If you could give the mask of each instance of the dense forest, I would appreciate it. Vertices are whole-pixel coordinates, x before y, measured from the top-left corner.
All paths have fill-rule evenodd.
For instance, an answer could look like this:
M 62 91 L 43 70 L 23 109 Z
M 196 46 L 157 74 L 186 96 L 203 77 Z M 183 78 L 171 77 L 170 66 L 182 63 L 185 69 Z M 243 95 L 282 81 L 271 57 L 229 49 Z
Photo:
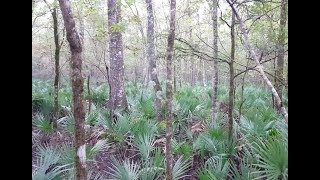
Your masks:
M 144 180 L 162 179 L 171 180 L 253 180 L 280 180 L 288 179 L 288 0 L 32 0 L 32 180 L 66 179 L 87 180 L 99 179 Z

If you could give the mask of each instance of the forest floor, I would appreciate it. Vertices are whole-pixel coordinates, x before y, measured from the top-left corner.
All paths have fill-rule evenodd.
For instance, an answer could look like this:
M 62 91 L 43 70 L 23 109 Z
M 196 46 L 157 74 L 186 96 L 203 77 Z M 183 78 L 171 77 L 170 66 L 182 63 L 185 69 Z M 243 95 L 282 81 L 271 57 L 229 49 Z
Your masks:
M 228 139 L 228 122 L 227 117 L 228 103 L 228 88 L 222 85 L 218 89 L 218 99 L 221 104 L 217 119 L 212 123 L 211 116 L 211 99 L 212 95 L 210 87 L 198 86 L 194 87 L 188 86 L 181 87 L 174 93 L 173 108 L 174 117 L 173 124 L 174 136 L 173 134 L 172 148 L 174 159 L 174 179 L 244 179 L 264 179 L 270 177 L 287 178 L 287 125 L 283 123 L 283 119 L 277 115 L 272 106 L 272 100 L 267 89 L 249 84 L 244 89 L 244 97 L 240 98 L 240 90 L 236 91 L 234 129 L 232 139 Z M 156 122 L 153 101 L 154 96 L 151 87 L 142 91 L 142 84 L 126 83 L 126 92 L 130 109 L 129 113 L 117 112 L 118 118 L 116 122 L 110 121 L 108 111 L 103 105 L 108 97 L 107 86 L 91 87 L 91 94 L 83 92 L 87 104 L 89 100 L 93 103 L 91 111 L 86 113 L 86 124 L 87 162 L 90 179 L 164 179 L 165 155 L 165 121 Z M 58 129 L 53 129 L 48 122 L 53 111 L 52 88 L 48 81 L 33 81 L 33 100 L 32 159 L 33 179 L 40 178 L 46 179 L 49 175 L 66 179 L 74 175 L 73 167 L 75 151 L 73 147 L 74 131 L 74 122 L 71 110 L 71 86 L 62 86 L 59 92 L 60 114 L 58 121 Z M 242 113 L 239 117 L 239 108 L 242 103 Z M 274 168 L 278 168 L 280 173 L 273 171 Z M 287 95 L 284 100 L 287 106 Z M 245 99 L 243 103 L 239 101 Z

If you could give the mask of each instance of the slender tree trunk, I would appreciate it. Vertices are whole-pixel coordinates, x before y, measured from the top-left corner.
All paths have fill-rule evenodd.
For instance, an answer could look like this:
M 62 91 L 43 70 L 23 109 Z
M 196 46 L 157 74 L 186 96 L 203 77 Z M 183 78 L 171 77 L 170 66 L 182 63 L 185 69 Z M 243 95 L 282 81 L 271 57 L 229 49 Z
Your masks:
M 249 41 L 248 34 L 245 28 L 245 26 L 237 11 L 234 7 L 230 0 L 227 0 L 228 3 L 231 7 L 236 17 L 240 24 L 240 28 L 242 32 L 244 39 L 244 44 L 247 49 L 250 53 L 254 60 L 257 66 L 256 67 L 256 68 L 269 88 L 271 89 L 272 94 L 273 94 L 276 101 L 278 107 L 281 107 L 281 114 L 283 115 L 286 122 L 287 124 L 288 122 L 288 114 L 276 90 L 266 75 L 263 69 L 263 66 L 260 64 L 259 59 L 256 53 L 252 47 Z
M 153 86 L 155 94 L 155 103 L 156 117 L 158 121 L 162 121 L 161 108 L 161 93 L 162 89 L 160 85 L 160 83 L 158 79 L 156 61 L 155 49 L 154 30 L 154 17 L 153 13 L 152 0 L 146 0 L 147 10 L 147 20 L 148 18 L 147 27 L 147 52 L 148 56 L 147 56 L 149 63 L 149 70 L 151 73 L 151 79 L 154 83 Z
M 185 66 L 186 62 L 186 61 L 183 57 L 180 61 L 180 68 L 181 66 L 180 71 L 181 75 L 180 76 L 181 82 L 187 82 L 186 79 L 186 75 L 185 71 L 186 65 Z
M 284 79 L 283 72 L 284 62 L 284 58 L 285 52 L 284 54 L 285 42 L 285 31 L 287 16 L 287 0 L 282 0 L 281 3 L 280 25 L 280 30 L 278 38 L 278 51 L 277 66 L 277 70 L 276 72 L 278 80 L 275 82 L 277 82 L 275 85 L 276 90 L 282 102 L 282 92 Z M 277 105 L 276 107 L 278 112 L 281 112 L 281 106 Z
M 218 90 L 217 92 L 218 86 L 218 60 L 217 62 L 218 54 L 218 20 L 217 22 L 218 14 L 218 0 L 212 0 L 212 2 L 209 1 L 209 4 L 211 8 L 212 13 L 213 35 L 213 59 L 214 57 L 213 66 L 212 85 L 213 89 L 212 104 L 212 119 L 214 122 L 217 116 L 218 108 L 217 98 L 218 96 Z
M 274 65 L 273 69 L 274 67 L 274 82 L 276 88 L 278 82 L 277 81 L 277 75 L 276 62 L 276 58 L 273 62 L 273 67 Z M 277 110 L 275 109 L 277 109 L 276 104 L 274 99 L 274 95 L 272 93 L 272 103 L 273 109 Z
M 206 73 L 205 64 L 205 60 L 201 60 L 202 70 L 202 76 L 203 86 L 206 87 L 207 86 Z
M 44 0 L 44 1 L 48 7 L 51 12 L 51 13 L 53 20 L 53 25 L 54 29 L 53 34 L 54 34 L 55 52 L 54 58 L 55 60 L 55 68 L 54 87 L 54 91 L 53 95 L 54 101 L 54 110 L 53 115 L 54 116 L 50 117 L 50 123 L 54 126 L 52 127 L 57 128 L 57 119 L 59 115 L 59 105 L 58 101 L 59 89 L 60 67 L 59 62 L 60 57 L 60 53 L 61 45 L 59 43 L 58 24 L 57 9 L 55 6 L 52 10 L 51 8 L 49 4 L 48 4 L 46 0 Z M 57 1 L 55 0 L 54 3 L 54 5 Z
M 54 33 L 55 51 L 55 69 L 54 88 L 54 118 L 51 118 L 51 123 L 52 123 L 54 128 L 57 128 L 57 120 L 59 113 L 59 105 L 58 101 L 59 87 L 60 69 L 59 61 L 60 57 L 60 48 L 58 30 L 58 25 L 57 10 L 55 7 L 52 12 L 53 21 L 54 29 Z
M 135 63 L 134 68 L 134 84 L 136 87 L 138 80 L 138 65 L 137 58 L 135 58 L 134 63 L 135 61 L 134 65 Z
M 173 63 L 173 73 L 174 71 L 173 78 L 173 91 L 175 94 L 176 90 L 176 65 L 177 64 Z
M 173 48 L 175 36 L 175 32 L 176 12 L 176 0 L 171 0 L 170 11 L 170 29 L 168 38 L 167 43 L 167 50 L 166 54 L 167 62 L 167 72 L 166 93 L 166 106 L 167 114 L 166 112 L 167 117 L 166 130 L 166 180 L 171 180 L 173 179 L 172 172 L 173 164 L 173 160 L 171 146 L 172 132 L 173 134 L 172 125 L 172 73 L 172 68 Z
M 79 19 L 80 24 L 79 29 L 79 33 L 81 42 L 83 49 L 84 52 L 84 21 L 83 10 L 83 6 L 80 2 L 81 9 L 79 15 L 80 16 Z
M 35 4 L 35 0 L 32 0 L 32 15 L 34 10 Z
M 229 74 L 230 72 L 229 81 L 229 103 L 228 110 L 229 128 L 229 140 L 231 140 L 233 128 L 233 118 L 234 100 L 234 67 L 235 49 L 235 28 L 234 30 L 235 22 L 235 16 L 233 12 L 232 13 L 231 32 L 231 59 L 229 65 Z
M 195 85 L 195 64 L 194 60 L 195 62 L 194 57 L 193 59 L 191 55 L 190 57 L 191 63 L 190 61 L 191 65 L 191 84 L 193 88 Z
M 107 108 L 108 106 L 110 111 L 109 112 L 110 120 L 114 120 L 114 109 L 110 107 L 112 107 L 112 101 L 111 103 L 112 96 L 111 91 L 112 93 L 112 89 L 110 77 L 110 73 L 109 68 L 107 64 L 105 64 L 106 69 L 107 81 L 109 88 L 109 99 L 107 103 Z
M 244 103 L 246 100 L 245 98 L 244 100 L 244 95 L 245 83 L 245 79 L 246 75 L 248 72 L 247 70 L 244 74 L 242 78 L 241 95 L 240 99 L 239 112 L 239 118 L 238 123 L 239 123 L 241 118 L 242 112 L 242 107 Z M 248 58 L 246 65 L 246 70 L 249 68 L 249 64 L 250 60 Z
M 194 63 L 195 65 L 193 55 L 189 55 L 188 60 L 189 60 L 189 64 L 191 69 L 191 73 L 187 73 L 191 75 L 190 76 L 189 83 L 191 79 L 191 86 L 193 87 L 195 86 L 195 82 Z M 192 26 L 190 26 L 189 29 L 189 40 L 192 41 Z M 187 11 L 189 19 L 190 17 L 191 19 L 192 13 L 190 7 Z M 190 3 L 189 0 L 187 2 L 188 5 Z
M 76 180 L 87 180 L 86 161 L 86 155 L 85 132 L 84 128 L 85 124 L 85 113 L 83 103 L 83 88 L 82 65 L 82 48 L 80 39 L 77 30 L 76 32 L 75 22 L 73 17 L 69 0 L 59 0 L 60 7 L 62 13 L 67 34 L 67 39 L 69 43 L 71 52 L 71 79 L 73 95 L 73 108 L 75 123 L 75 144 L 77 153 L 75 158 L 76 174 Z
M 143 42 L 143 46 L 142 57 L 143 63 L 147 63 L 149 62 L 144 62 L 146 57 L 147 57 L 147 39 L 145 35 L 143 30 L 144 26 L 143 26 L 141 21 L 139 21 L 138 24 L 138 28 L 142 37 Z M 149 84 L 149 79 L 152 75 L 151 74 L 152 72 L 150 70 L 149 64 L 148 64 L 147 68 L 145 68 L 146 73 L 145 77 L 146 77 L 145 79 L 143 78 L 144 76 L 142 72 L 142 78 L 144 82 L 145 80 L 145 87 L 148 88 Z M 140 17 L 139 12 L 135 3 L 134 4 L 134 5 L 137 17 L 140 19 Z M 138 69 L 139 65 L 137 64 L 135 64 L 135 70 L 136 68 L 138 72 Z M 131 8 L 130 5 L 129 7 L 133 14 L 134 14 L 134 12 Z M 144 71 L 144 67 L 143 70 L 141 71 Z M 149 60 L 147 59 L 146 59 L 147 61 Z M 152 81 L 152 78 L 151 79 Z
M 89 102 L 88 113 L 92 112 L 91 111 L 91 98 L 90 83 L 90 73 L 87 78 L 87 88 L 89 99 L 89 101 L 88 104 Z
M 181 90 L 182 84 L 182 79 L 183 75 L 182 64 L 183 59 L 179 58 L 178 64 L 179 64 L 178 68 L 179 68 L 178 78 L 179 82 L 179 87 Z
M 111 107 L 113 110 L 121 108 L 127 111 L 128 109 L 127 101 L 125 92 L 124 83 L 124 73 L 123 50 L 123 44 L 121 31 L 118 27 L 121 20 L 121 5 L 120 0 L 108 0 L 108 26 L 110 41 L 109 40 L 110 63 L 110 67 L 111 93 Z

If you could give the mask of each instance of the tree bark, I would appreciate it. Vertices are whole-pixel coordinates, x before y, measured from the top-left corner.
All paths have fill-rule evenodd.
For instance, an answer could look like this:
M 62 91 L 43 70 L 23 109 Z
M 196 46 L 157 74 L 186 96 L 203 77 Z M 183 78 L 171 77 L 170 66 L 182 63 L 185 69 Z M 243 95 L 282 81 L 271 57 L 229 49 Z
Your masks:
M 175 32 L 176 10 L 176 0 L 171 0 L 170 9 L 170 28 L 169 35 L 167 41 L 166 60 L 167 58 L 167 72 L 166 93 L 166 113 L 167 117 L 166 130 L 166 180 L 171 180 L 173 179 L 172 172 L 173 164 L 173 160 L 171 146 L 172 132 L 173 134 L 172 125 L 172 73 L 172 68 L 173 48 L 175 36 Z
M 195 62 L 194 57 L 193 59 L 191 54 L 190 57 L 191 62 L 190 60 L 191 66 L 191 86 L 194 87 L 196 82 L 195 83 L 196 78 L 195 77 L 195 65 L 194 60 Z
M 58 103 L 59 87 L 60 69 L 59 61 L 60 57 L 60 48 L 58 30 L 58 25 L 57 10 L 55 7 L 52 12 L 53 21 L 54 29 L 54 33 L 55 51 L 55 69 L 54 88 L 54 118 L 51 118 L 51 123 L 52 123 L 54 128 L 57 128 L 57 120 L 59 113 L 59 101 Z
M 161 88 L 157 73 L 156 59 L 155 50 L 154 28 L 154 18 L 153 11 L 152 0 L 146 0 L 147 10 L 147 20 L 148 18 L 147 25 L 147 52 L 148 56 L 147 56 L 149 63 L 149 70 L 151 73 L 151 80 L 154 82 L 153 86 L 155 94 L 155 102 L 156 118 L 159 122 L 160 121 L 162 120 L 161 109 L 161 94 L 162 88 Z
M 213 68 L 212 85 L 213 89 L 212 102 L 212 120 L 215 121 L 215 118 L 216 120 L 218 110 L 217 101 L 218 93 L 217 95 L 218 83 L 218 67 L 217 69 L 218 63 L 218 21 L 217 22 L 218 14 L 218 0 L 212 0 L 212 2 L 208 4 L 211 8 L 212 14 L 212 18 L 213 26 L 212 24 L 213 32 Z
M 76 180 L 87 180 L 86 161 L 86 156 L 85 131 L 84 127 L 85 125 L 85 113 L 83 103 L 83 88 L 82 65 L 82 47 L 81 43 L 80 38 L 77 31 L 76 32 L 75 22 L 73 17 L 69 0 L 59 0 L 59 2 L 64 21 L 64 25 L 67 33 L 67 39 L 69 43 L 71 52 L 71 79 L 73 95 L 73 110 L 75 122 L 75 144 L 77 153 L 75 158 L 76 174 Z
M 194 63 L 195 65 L 193 55 L 189 55 L 188 58 L 189 64 L 191 69 L 191 73 L 187 73 L 191 75 L 188 77 L 190 77 L 189 82 L 191 79 L 191 86 L 194 87 L 195 85 L 195 76 Z M 192 41 L 192 26 L 190 26 L 189 29 L 189 40 Z M 189 19 L 190 18 L 191 20 L 192 16 L 192 13 L 190 7 L 187 11 Z M 187 3 L 188 5 L 190 2 L 190 0 L 188 0 Z
M 59 43 L 58 25 L 57 8 L 55 7 L 55 3 L 58 1 L 54 1 L 54 7 L 51 9 L 50 5 L 48 4 L 46 0 L 44 0 L 50 11 L 53 19 L 53 25 L 54 31 L 53 31 L 55 47 L 55 53 L 54 57 L 55 61 L 55 68 L 54 87 L 54 91 L 53 95 L 54 101 L 54 108 L 53 117 L 50 117 L 50 123 L 54 126 L 52 127 L 57 128 L 57 120 L 59 113 L 59 107 L 58 98 L 59 88 L 60 68 L 59 61 L 60 57 L 60 53 L 61 45 Z
M 176 79 L 176 65 L 177 64 L 173 63 L 173 91 L 175 94 L 176 90 L 176 85 L 177 87 L 176 82 L 177 84 Z
M 260 64 L 259 59 L 256 53 L 252 47 L 249 41 L 247 30 L 246 31 L 245 26 L 236 9 L 234 8 L 233 3 L 230 2 L 230 0 L 227 0 L 228 3 L 231 7 L 236 17 L 240 24 L 240 29 L 242 32 L 244 39 L 243 39 L 245 47 L 249 51 L 257 66 L 256 67 L 257 70 L 260 74 L 267 85 L 271 90 L 272 94 L 273 94 L 276 101 L 278 107 L 281 107 L 281 114 L 283 115 L 286 122 L 287 124 L 288 122 L 288 114 L 276 90 L 266 75 L 263 69 L 263 66 Z
M 205 62 L 202 58 L 200 61 L 202 66 L 202 76 L 203 86 L 206 87 L 207 85 L 206 73 Z
M 89 100 L 88 105 L 88 115 L 91 111 L 91 99 L 90 84 L 90 74 L 92 73 L 90 73 L 87 78 L 87 89 L 89 98 L 88 102 Z
M 276 76 L 278 79 L 277 83 L 275 85 L 276 90 L 282 102 L 282 92 L 283 86 L 281 82 L 284 82 L 283 70 L 284 64 L 284 59 L 285 51 L 284 53 L 285 43 L 285 31 L 287 16 L 287 0 L 282 0 L 281 3 L 280 23 L 280 30 L 278 38 L 278 50 L 277 67 Z M 281 105 L 280 107 L 278 103 L 276 107 L 278 112 L 281 112 Z
M 234 30 L 235 22 L 235 16 L 233 12 L 232 13 L 231 32 L 231 57 L 229 65 L 229 74 L 230 72 L 229 79 L 229 99 L 228 114 L 229 124 L 228 122 L 229 128 L 229 140 L 231 140 L 233 128 L 233 118 L 234 100 L 234 67 L 235 49 L 235 28 Z
M 123 45 L 121 29 L 122 29 L 120 24 L 121 18 L 121 7 L 120 0 L 108 0 L 108 21 L 109 39 L 110 37 L 109 43 L 110 63 L 111 97 L 110 105 L 112 110 L 120 109 L 121 108 L 126 111 L 128 110 L 127 100 L 125 92 L 124 83 L 124 73 L 123 50 Z

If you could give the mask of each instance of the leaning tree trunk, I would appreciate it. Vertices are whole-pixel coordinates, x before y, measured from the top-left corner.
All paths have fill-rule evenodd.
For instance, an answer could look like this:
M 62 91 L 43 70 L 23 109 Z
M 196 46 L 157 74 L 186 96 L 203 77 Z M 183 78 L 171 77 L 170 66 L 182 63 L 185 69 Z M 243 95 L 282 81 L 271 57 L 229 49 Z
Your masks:
M 147 10 L 147 20 L 148 18 L 147 26 L 147 52 L 148 56 L 147 56 L 149 63 L 149 70 L 151 73 L 151 79 L 154 83 L 153 86 L 155 93 L 155 103 L 156 117 L 158 121 L 162 121 L 161 110 L 161 93 L 162 89 L 160 85 L 160 83 L 158 79 L 156 61 L 155 49 L 154 30 L 154 17 L 153 13 L 152 0 L 146 0 Z
M 231 57 L 229 65 L 229 70 L 230 74 L 229 78 L 229 101 L 228 112 L 229 124 L 228 122 L 229 128 L 229 140 L 231 140 L 233 128 L 233 118 L 234 100 L 234 67 L 235 49 L 235 28 L 234 30 L 235 22 L 235 16 L 233 12 L 232 13 L 231 32 Z
M 83 88 L 82 65 L 82 47 L 80 39 L 77 30 L 76 32 L 75 22 L 72 13 L 69 0 L 59 0 L 59 2 L 64 21 L 64 25 L 67 33 L 67 39 L 69 43 L 71 52 L 71 78 L 73 97 L 73 113 L 75 121 L 75 137 L 76 155 L 75 159 L 76 173 L 76 180 L 87 180 L 86 161 L 86 155 L 85 132 L 84 128 L 85 124 L 85 113 L 83 103 Z
M 278 81 L 277 79 L 276 83 L 277 82 L 275 85 L 276 90 L 279 95 L 279 96 L 282 101 L 282 93 L 284 78 L 283 74 L 284 58 L 285 52 L 284 54 L 285 42 L 285 31 L 287 16 L 287 0 L 282 0 L 281 3 L 280 25 L 280 30 L 278 38 L 278 49 L 277 68 L 276 73 Z M 278 112 L 281 112 L 281 106 L 277 105 L 276 107 Z
M 288 114 L 276 90 L 266 75 L 263 69 L 263 66 L 260 64 L 259 59 L 256 53 L 252 47 L 249 41 L 248 34 L 244 24 L 237 11 L 234 7 L 230 0 L 226 0 L 231 7 L 236 17 L 240 24 L 240 30 L 241 30 L 244 37 L 243 41 L 246 48 L 250 53 L 254 60 L 256 64 L 256 68 L 269 88 L 271 89 L 271 91 L 274 96 L 277 106 L 277 107 L 281 107 L 281 113 L 284 117 L 287 124 L 288 122 Z
M 168 38 L 167 43 L 166 57 L 167 59 L 167 72 L 166 93 L 166 113 L 167 117 L 166 130 L 166 180 L 171 180 L 173 179 L 172 172 L 173 164 L 173 160 L 171 146 L 172 132 L 173 134 L 172 125 L 172 75 L 172 71 L 173 67 L 172 66 L 173 53 L 173 48 L 175 36 L 176 6 L 176 0 L 171 0 L 170 11 L 170 29 Z
M 121 31 L 121 25 L 119 24 L 121 20 L 121 5 L 120 0 L 108 0 L 108 21 L 109 39 L 110 37 L 109 43 L 110 63 L 111 97 L 109 106 L 112 111 L 118 109 L 122 109 L 126 111 L 128 110 L 127 100 L 126 97 L 124 85 L 124 73 L 123 50 L 123 43 Z M 112 112 L 111 118 L 113 118 L 113 114 Z

